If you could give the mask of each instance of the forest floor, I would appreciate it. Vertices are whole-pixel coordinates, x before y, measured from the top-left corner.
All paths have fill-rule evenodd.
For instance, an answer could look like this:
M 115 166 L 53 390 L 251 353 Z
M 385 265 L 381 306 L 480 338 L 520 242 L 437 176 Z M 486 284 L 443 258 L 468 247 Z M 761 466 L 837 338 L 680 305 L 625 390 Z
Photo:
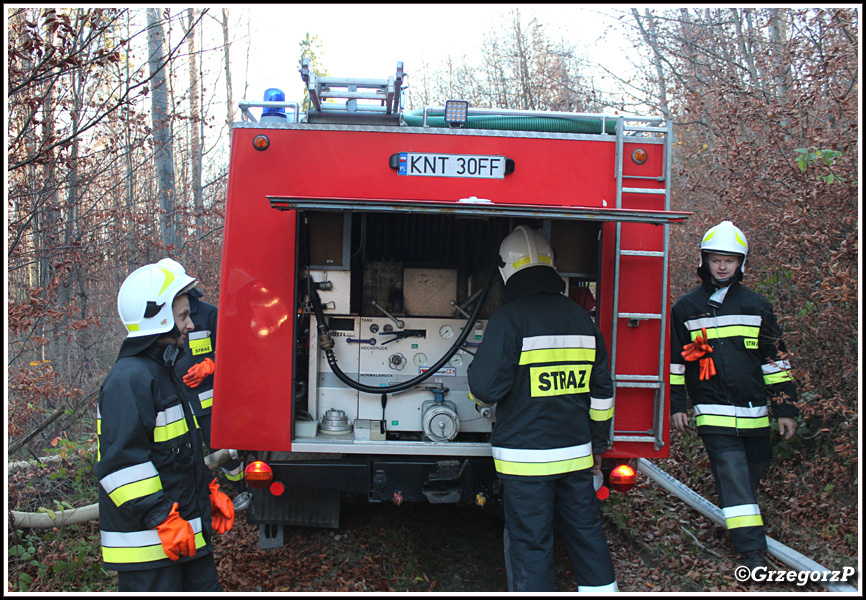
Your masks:
M 222 585 L 227 592 L 503 592 L 507 590 L 503 553 L 501 505 L 476 506 L 408 503 L 368 503 L 365 496 L 344 495 L 339 529 L 286 526 L 282 548 L 259 549 L 259 526 L 249 524 L 241 512 L 232 531 L 217 537 L 215 556 Z M 621 592 L 816 592 L 825 589 L 817 583 L 738 582 L 733 573 L 738 561 L 724 529 L 712 523 L 639 473 L 637 487 L 625 494 L 614 492 L 602 505 L 602 516 Z M 792 451 L 778 457 L 761 487 L 760 500 L 768 535 L 832 570 L 859 565 L 858 496 L 857 485 L 815 489 L 806 473 L 788 478 L 816 447 L 815 442 L 795 444 Z M 8 592 L 115 591 L 116 577 L 100 568 L 98 523 L 94 522 L 51 530 L 8 530 Z M 65 499 L 86 493 L 88 479 L 73 461 L 62 465 L 63 477 L 57 477 L 58 466 L 9 473 L 9 510 L 35 510 L 39 507 L 60 508 Z M 703 450 L 686 437 L 675 445 L 671 457 L 655 464 L 717 504 Z M 558 592 L 576 591 L 577 585 L 564 547 L 557 536 L 555 551 Z M 789 570 L 784 564 L 770 557 L 770 569 Z M 858 575 L 850 583 L 859 587 Z

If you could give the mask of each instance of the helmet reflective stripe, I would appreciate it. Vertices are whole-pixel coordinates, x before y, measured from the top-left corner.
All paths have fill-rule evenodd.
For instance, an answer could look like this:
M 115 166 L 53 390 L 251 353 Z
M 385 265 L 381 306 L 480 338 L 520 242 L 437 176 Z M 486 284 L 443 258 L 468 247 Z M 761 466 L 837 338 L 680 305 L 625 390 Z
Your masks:
M 553 254 L 549 242 L 541 233 L 525 225 L 520 225 L 501 242 L 500 249 L 500 273 L 505 283 L 517 271 L 534 266 L 543 265 L 554 267 Z
M 179 264 L 169 259 L 165 259 L 159 263 L 142 266 L 129 275 L 121 286 L 117 297 L 118 312 L 121 320 L 128 332 L 128 337 L 137 337 L 169 332 L 175 327 L 172 304 L 176 296 L 192 287 L 196 283 L 196 279 L 187 275 Z

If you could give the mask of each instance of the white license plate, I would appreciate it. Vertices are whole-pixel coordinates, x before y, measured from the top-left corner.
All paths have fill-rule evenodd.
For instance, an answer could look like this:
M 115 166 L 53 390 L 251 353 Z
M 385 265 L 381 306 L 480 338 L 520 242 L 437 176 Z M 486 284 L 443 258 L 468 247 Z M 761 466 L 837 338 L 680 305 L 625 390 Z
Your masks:
M 419 153 L 404 152 L 399 154 L 399 163 L 398 174 L 409 176 L 454 177 L 465 178 L 482 178 L 503 179 L 506 172 L 506 157 L 502 156 Z

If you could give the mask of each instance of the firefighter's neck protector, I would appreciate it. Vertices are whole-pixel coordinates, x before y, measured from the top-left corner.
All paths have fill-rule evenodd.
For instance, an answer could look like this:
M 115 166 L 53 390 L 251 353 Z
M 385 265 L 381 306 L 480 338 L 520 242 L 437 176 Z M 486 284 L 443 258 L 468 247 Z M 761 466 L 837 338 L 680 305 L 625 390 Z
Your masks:
M 499 271 L 506 285 L 510 277 L 520 270 L 535 266 L 543 266 L 554 267 L 553 252 L 546 238 L 539 232 L 525 225 L 520 225 L 501 242 L 499 256 Z
M 131 338 L 171 332 L 175 327 L 175 323 L 172 304 L 176 296 L 189 290 L 196 284 L 196 279 L 188 275 L 178 263 L 165 259 L 159 263 L 146 265 L 132 272 L 122 284 L 118 294 L 117 303 L 119 316 L 127 331 L 127 336 Z

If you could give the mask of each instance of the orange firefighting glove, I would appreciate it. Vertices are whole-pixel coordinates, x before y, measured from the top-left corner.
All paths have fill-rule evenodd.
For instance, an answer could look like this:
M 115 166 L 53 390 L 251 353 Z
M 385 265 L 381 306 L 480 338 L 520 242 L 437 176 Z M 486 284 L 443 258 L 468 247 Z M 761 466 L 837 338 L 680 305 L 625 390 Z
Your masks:
M 215 478 L 209 485 L 210 491 L 210 497 L 212 512 L 212 527 L 215 532 L 222 534 L 232 529 L 234 520 L 235 510 L 232 500 L 225 494 L 219 491 L 219 486 Z
M 206 358 L 201 362 L 191 366 L 183 378 L 183 382 L 189 387 L 194 388 L 200 385 L 205 378 L 213 374 L 215 368 L 215 364 L 210 358 Z
M 708 341 L 708 336 L 705 328 L 702 328 L 702 334 L 698 334 L 692 343 L 684 345 L 681 354 L 686 361 L 694 361 L 700 359 L 700 367 L 699 380 L 707 380 L 716 374 L 714 363 L 711 357 L 705 357 L 705 354 L 714 352 Z
M 177 511 L 178 503 L 174 502 L 168 517 L 156 527 L 158 532 L 164 552 L 173 561 L 177 561 L 182 556 L 196 556 L 195 534 L 190 523 L 182 518 Z

